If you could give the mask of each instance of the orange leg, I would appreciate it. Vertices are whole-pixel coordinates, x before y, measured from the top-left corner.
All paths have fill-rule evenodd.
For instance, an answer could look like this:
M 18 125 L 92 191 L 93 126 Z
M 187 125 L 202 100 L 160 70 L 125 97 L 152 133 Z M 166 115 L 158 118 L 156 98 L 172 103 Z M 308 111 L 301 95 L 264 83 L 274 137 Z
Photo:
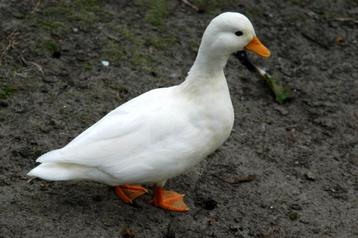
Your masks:
M 163 187 L 155 186 L 154 193 L 153 204 L 158 207 L 160 207 L 167 210 L 179 212 L 184 212 L 189 211 L 189 210 L 188 206 L 184 203 L 183 199 L 184 195 L 182 194 L 177 193 L 173 191 L 167 191 L 162 188 Z
M 115 187 L 115 192 L 116 194 L 123 202 L 131 204 L 133 203 L 133 200 L 149 191 L 143 187 L 139 185 L 121 185 Z

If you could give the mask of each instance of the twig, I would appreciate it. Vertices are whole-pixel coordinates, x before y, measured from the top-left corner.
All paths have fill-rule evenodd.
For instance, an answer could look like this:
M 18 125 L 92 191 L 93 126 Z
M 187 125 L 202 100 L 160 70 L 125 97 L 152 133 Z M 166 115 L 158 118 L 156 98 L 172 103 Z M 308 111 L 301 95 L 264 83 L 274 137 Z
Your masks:
M 222 178 L 221 176 L 214 174 L 213 175 L 214 177 L 224 182 L 231 184 L 238 184 L 243 183 L 250 182 L 256 179 L 256 175 L 252 175 L 236 177 L 228 179 Z
M 31 61 L 29 63 L 35 66 L 37 70 L 41 73 L 42 77 L 44 77 L 44 74 L 43 67 L 35 62 Z
M 37 179 L 37 177 L 33 177 L 29 179 L 28 178 L 27 183 L 32 183 L 32 181 Z
M 38 11 L 39 8 L 41 3 L 41 0 L 37 0 L 33 9 L 31 12 L 31 14 L 33 14 Z
M 10 49 L 14 49 L 17 43 L 15 39 L 18 34 L 18 32 L 14 31 L 13 32 L 12 31 L 8 37 L 7 36 L 8 43 L 6 47 L 2 50 L 1 49 L 0 56 L 0 65 L 2 61 L 2 60 Z
M 200 8 L 189 1 L 187 0 L 181 0 L 181 2 L 182 2 L 186 5 L 190 7 L 196 11 L 197 12 L 201 12 L 201 9 Z
M 106 33 L 106 35 L 108 38 L 117 42 L 120 42 L 120 39 L 115 36 L 114 36 L 110 34 Z
M 319 46 L 327 50 L 330 48 L 328 46 L 324 44 L 320 41 L 314 38 L 308 34 L 304 33 L 306 32 L 301 32 L 302 36 L 303 36 L 307 39 L 314 43 L 315 43 Z
M 339 18 L 335 18 L 336 21 L 345 22 L 351 22 L 357 24 L 358 24 L 358 19 L 350 18 L 345 18 L 341 17 Z
M 21 55 L 20 60 L 21 60 L 23 64 L 27 66 L 31 64 L 31 65 L 35 66 L 35 67 L 41 74 L 43 78 L 45 76 L 44 71 L 42 66 L 37 63 L 33 61 L 28 61 L 22 56 Z

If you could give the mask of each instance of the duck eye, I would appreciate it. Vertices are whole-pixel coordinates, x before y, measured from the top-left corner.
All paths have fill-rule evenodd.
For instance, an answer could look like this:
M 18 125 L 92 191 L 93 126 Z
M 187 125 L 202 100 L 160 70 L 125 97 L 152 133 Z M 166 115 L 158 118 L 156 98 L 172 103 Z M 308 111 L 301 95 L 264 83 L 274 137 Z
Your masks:
M 243 34 L 243 32 L 242 31 L 239 31 L 235 32 L 235 35 L 238 36 L 242 36 Z

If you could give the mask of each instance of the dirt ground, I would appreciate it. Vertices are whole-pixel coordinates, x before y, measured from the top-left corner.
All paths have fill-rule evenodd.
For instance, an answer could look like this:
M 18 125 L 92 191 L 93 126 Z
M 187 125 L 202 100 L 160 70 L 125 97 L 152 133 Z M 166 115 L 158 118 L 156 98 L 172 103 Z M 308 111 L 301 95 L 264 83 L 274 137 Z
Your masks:
M 292 0 L 192 1 L 201 8 L 201 13 L 177 0 L 98 1 L 94 0 L 54 1 L 30 1 L 0 0 L 0 233 L 0 237 L 171 237 L 258 237 L 327 237 L 348 238 L 358 237 L 358 4 L 355 0 L 324 1 Z M 235 125 L 231 136 L 221 148 L 191 171 L 168 182 L 168 188 L 184 193 L 191 211 L 186 214 L 167 212 L 149 205 L 151 193 L 137 200 L 134 206 L 126 205 L 116 198 L 112 187 L 90 182 L 49 182 L 38 180 L 28 183 L 26 173 L 33 167 L 38 156 L 52 149 L 61 147 L 108 112 L 124 102 L 153 88 L 175 85 L 182 82 L 194 59 L 205 27 L 214 16 L 225 11 L 236 11 L 246 14 L 252 21 L 260 38 L 272 52 L 272 57 L 265 61 L 252 56 L 254 62 L 271 70 L 291 91 L 292 100 L 282 105 L 276 104 L 266 85 L 249 72 L 233 57 L 225 69 L 235 111 Z M 247 176 L 254 180 L 246 182 L 239 181 Z M 103 60 L 110 62 L 108 67 L 101 65 Z

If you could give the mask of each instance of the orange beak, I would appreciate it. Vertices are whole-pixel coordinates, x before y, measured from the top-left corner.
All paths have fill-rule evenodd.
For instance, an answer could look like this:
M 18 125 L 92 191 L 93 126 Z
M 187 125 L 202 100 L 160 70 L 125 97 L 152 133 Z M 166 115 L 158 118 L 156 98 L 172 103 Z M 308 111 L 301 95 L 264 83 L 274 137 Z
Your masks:
M 248 45 L 246 45 L 245 49 L 253 52 L 257 54 L 262 57 L 266 58 L 270 56 L 271 54 L 271 53 L 261 42 L 255 35 L 251 41 L 250 41 Z

